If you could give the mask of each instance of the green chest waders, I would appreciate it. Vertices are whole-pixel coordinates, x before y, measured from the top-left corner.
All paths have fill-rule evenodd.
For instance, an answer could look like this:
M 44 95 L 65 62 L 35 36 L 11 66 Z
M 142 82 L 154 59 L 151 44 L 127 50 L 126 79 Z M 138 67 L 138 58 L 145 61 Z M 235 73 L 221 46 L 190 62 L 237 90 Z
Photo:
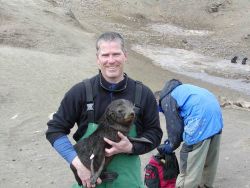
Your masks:
M 112 160 L 108 165 L 106 169 L 108 171 L 117 172 L 118 174 L 118 178 L 111 182 L 104 182 L 101 184 L 96 186 L 96 188 L 144 188 L 144 186 L 141 177 L 141 164 L 140 159 L 138 155 L 118 154 L 114 156 Z M 98 126 L 98 125 L 93 123 L 89 123 L 88 128 L 86 132 L 82 138 L 85 138 L 89 136 L 95 131 Z M 136 136 L 136 132 L 135 125 L 133 125 L 129 133 L 129 136 L 134 137 Z M 73 188 L 83 188 L 83 186 L 79 186 L 76 182 L 72 187 Z

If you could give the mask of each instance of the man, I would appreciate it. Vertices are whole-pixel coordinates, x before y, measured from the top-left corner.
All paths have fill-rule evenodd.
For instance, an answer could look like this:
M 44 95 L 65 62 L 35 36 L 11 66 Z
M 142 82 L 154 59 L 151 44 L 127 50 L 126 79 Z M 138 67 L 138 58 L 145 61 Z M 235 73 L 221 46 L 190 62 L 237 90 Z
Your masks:
M 88 122 L 87 111 L 88 105 L 86 101 L 86 86 L 81 82 L 72 87 L 65 95 L 57 112 L 54 114 L 53 119 L 48 122 L 48 129 L 46 133 L 47 138 L 60 155 L 66 159 L 68 163 L 73 165 L 77 169 L 77 173 L 85 187 L 96 187 L 90 184 L 90 172 L 81 162 L 67 136 L 75 123 L 79 126 L 73 137 L 77 142 L 82 136 L 86 136 L 93 123 L 97 124 L 105 109 L 111 101 L 122 98 L 134 102 L 136 86 L 137 82 L 127 76 L 124 72 L 124 66 L 127 59 L 127 55 L 122 36 L 118 33 L 112 32 L 108 32 L 103 34 L 97 39 L 96 46 L 97 52 L 96 57 L 100 72 L 89 80 L 93 89 L 94 107 L 94 122 Z M 118 178 L 112 182 L 105 183 L 101 181 L 100 177 L 97 181 L 97 187 L 119 188 L 132 187 L 144 187 L 141 180 L 139 155 L 147 153 L 157 147 L 160 143 L 162 135 L 162 130 L 160 129 L 159 116 L 157 108 L 157 103 L 151 90 L 141 83 L 142 87 L 140 102 L 140 109 L 135 122 L 135 129 L 130 131 L 130 136 L 134 136 L 144 137 L 153 143 L 150 144 L 135 142 L 130 142 L 127 137 L 118 132 L 118 134 L 121 139 L 118 143 L 105 139 L 106 142 L 111 145 L 111 148 L 106 148 L 106 156 L 116 155 L 109 165 L 107 169 L 118 173 Z
M 208 188 L 213 187 L 219 156 L 219 150 L 221 133 L 223 126 L 223 120 L 220 106 L 215 96 L 207 90 L 190 84 L 183 84 L 179 81 L 174 79 L 167 82 L 160 94 L 159 105 L 165 116 L 167 128 L 168 138 L 165 142 L 157 148 L 160 153 L 171 153 L 180 146 L 181 142 L 184 141 L 180 153 L 180 173 L 177 178 L 176 185 L 177 188 L 191 188 L 204 187 Z

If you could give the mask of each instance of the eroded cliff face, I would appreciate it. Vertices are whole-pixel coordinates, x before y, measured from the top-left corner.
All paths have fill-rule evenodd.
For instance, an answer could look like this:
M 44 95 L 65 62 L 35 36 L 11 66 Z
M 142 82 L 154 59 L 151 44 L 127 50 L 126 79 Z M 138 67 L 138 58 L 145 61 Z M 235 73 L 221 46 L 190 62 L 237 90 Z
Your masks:
M 78 52 L 82 46 L 77 38 L 79 33 L 94 33 L 94 34 L 109 30 L 117 30 L 124 34 L 131 42 L 146 43 L 155 43 L 171 47 L 186 49 L 191 49 L 197 52 L 209 55 L 226 58 L 230 58 L 235 54 L 250 56 L 250 19 L 250 2 L 245 0 L 210 0 L 190 1 L 150 0 L 103 1 L 99 0 L 78 0 L 74 1 L 68 0 L 52 0 L 26 1 L 12 1 L 1 1 L 1 7 L 0 18 L 1 22 L 0 35 L 0 43 L 4 44 L 27 48 L 36 48 L 54 51 L 60 53 L 66 48 L 68 53 Z M 168 33 L 163 34 L 149 29 L 148 25 L 159 24 L 169 24 L 191 30 L 207 30 L 214 33 L 205 37 L 193 36 L 179 36 Z M 52 40 L 55 45 L 50 45 Z M 53 38 L 60 38 L 59 41 Z M 85 39 L 89 37 L 84 36 Z

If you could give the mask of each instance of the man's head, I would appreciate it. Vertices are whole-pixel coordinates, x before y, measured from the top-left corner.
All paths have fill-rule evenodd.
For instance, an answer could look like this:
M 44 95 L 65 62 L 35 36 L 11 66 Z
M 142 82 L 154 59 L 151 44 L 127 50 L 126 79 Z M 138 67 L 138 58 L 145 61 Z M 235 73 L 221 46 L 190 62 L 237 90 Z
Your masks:
M 127 58 L 127 54 L 125 49 L 124 40 L 120 34 L 115 32 L 106 32 L 101 35 L 97 40 L 96 44 L 97 54 L 96 53 L 97 59 L 97 63 L 102 74 L 105 79 L 109 82 L 113 83 L 117 83 L 121 81 L 124 77 L 124 63 L 126 62 Z

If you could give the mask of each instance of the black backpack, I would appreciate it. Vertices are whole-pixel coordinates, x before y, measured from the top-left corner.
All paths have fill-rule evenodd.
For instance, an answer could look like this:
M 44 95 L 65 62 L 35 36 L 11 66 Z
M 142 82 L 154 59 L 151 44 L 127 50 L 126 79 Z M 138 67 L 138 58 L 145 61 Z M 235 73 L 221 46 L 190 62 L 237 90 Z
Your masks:
M 176 157 L 175 153 L 169 154 L 165 154 L 163 155 L 158 153 L 157 155 L 153 155 L 150 159 L 148 164 L 146 165 L 145 169 L 145 173 L 144 182 L 147 188 L 175 188 L 176 180 L 177 177 L 179 173 L 179 168 L 178 161 Z

